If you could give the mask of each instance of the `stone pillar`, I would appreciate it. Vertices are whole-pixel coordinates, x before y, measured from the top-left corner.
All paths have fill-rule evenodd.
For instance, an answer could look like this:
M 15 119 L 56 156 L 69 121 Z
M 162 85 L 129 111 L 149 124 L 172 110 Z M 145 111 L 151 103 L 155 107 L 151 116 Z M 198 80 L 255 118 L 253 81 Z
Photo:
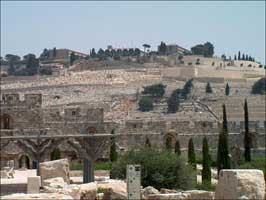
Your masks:
M 40 191 L 40 187 L 41 183 L 40 183 L 41 181 L 40 176 L 37 176 L 33 177 L 28 177 L 27 186 L 27 193 L 30 194 L 39 193 Z
M 83 163 L 83 183 L 95 182 L 94 181 L 94 165 L 93 161 L 86 158 L 84 158 Z

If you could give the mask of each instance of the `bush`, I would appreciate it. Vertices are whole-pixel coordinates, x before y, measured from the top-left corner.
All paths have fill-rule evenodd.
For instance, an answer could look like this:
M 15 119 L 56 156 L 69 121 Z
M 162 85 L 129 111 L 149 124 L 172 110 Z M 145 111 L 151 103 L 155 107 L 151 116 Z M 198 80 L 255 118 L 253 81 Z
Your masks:
M 265 94 L 266 92 L 266 78 L 261 78 L 260 80 L 256 81 L 252 87 L 252 89 L 251 93 L 254 94 Z
M 198 190 L 213 191 L 215 191 L 216 185 L 206 183 L 198 184 L 200 183 L 196 184 L 195 188 Z
M 166 109 L 168 109 L 168 113 L 176 113 L 178 111 L 180 102 L 179 101 L 179 97 L 181 93 L 181 90 L 179 89 L 177 89 L 173 91 L 170 98 L 167 101 L 168 108 Z
M 148 94 L 152 96 L 153 97 L 161 97 L 163 96 L 165 92 L 165 88 L 166 86 L 162 84 L 155 84 L 153 85 L 144 87 L 144 91 L 141 93 L 146 94 Z
M 192 65 L 192 62 L 188 62 L 188 65 Z
M 143 112 L 147 112 L 148 111 L 153 110 L 153 104 L 152 100 L 148 97 L 142 97 L 139 102 L 139 110 Z
M 206 89 L 206 93 L 212 93 L 212 89 L 210 84 L 211 83 L 207 82 Z
M 191 189 L 193 188 L 195 173 L 189 165 L 186 165 L 184 161 L 173 153 L 166 151 L 161 152 L 157 149 L 149 148 L 144 148 L 137 151 L 132 150 L 128 152 L 123 156 L 119 158 L 117 162 L 112 164 L 112 169 L 110 173 L 111 178 L 126 179 L 126 168 L 127 164 L 141 164 L 141 183 L 143 187 L 152 186 L 158 189 L 162 188 L 177 189 Z

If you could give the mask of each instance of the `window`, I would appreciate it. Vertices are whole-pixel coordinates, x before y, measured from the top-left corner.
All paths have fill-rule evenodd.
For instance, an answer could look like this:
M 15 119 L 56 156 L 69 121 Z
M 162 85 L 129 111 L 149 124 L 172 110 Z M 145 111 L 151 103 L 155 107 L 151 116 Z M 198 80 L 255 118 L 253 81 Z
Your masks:
M 72 116 L 75 116 L 76 115 L 76 111 L 72 111 Z

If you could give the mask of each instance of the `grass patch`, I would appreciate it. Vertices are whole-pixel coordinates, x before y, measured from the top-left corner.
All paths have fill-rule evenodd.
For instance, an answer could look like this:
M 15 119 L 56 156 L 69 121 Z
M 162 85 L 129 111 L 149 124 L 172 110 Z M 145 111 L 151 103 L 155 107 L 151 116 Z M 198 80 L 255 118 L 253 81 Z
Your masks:
M 246 162 L 242 164 L 237 168 L 241 169 L 258 169 L 263 171 L 264 173 L 264 177 L 266 181 L 266 158 L 255 158 L 250 161 L 252 162 Z
M 78 163 L 70 163 L 70 170 L 82 170 L 82 164 Z
M 111 170 L 112 163 L 110 162 L 98 162 L 100 163 L 95 163 L 95 170 Z M 70 166 L 70 170 L 81 170 L 83 169 L 83 165 L 80 163 L 71 163 Z
M 197 183 L 195 187 L 195 189 L 200 190 L 211 191 L 215 191 L 216 186 L 213 184 L 201 184 Z

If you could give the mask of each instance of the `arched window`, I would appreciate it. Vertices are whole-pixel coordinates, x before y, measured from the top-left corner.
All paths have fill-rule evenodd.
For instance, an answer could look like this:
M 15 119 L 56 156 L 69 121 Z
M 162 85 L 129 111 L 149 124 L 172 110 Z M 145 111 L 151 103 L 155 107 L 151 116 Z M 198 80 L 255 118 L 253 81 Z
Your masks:
M 19 160 L 19 168 L 25 168 L 29 169 L 30 167 L 30 160 L 28 156 L 26 155 L 22 155 Z
M 3 114 L 0 119 L 1 123 L 1 127 L 0 128 L 3 129 L 11 129 L 12 128 L 12 124 L 11 121 L 12 123 L 12 118 L 7 114 Z

